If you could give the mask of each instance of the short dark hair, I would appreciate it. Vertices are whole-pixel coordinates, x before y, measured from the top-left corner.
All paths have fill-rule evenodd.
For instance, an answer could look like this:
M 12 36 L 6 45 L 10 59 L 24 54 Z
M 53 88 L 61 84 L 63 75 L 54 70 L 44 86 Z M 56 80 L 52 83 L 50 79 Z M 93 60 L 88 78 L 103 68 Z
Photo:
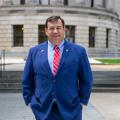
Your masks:
M 65 24 L 65 23 L 63 19 L 59 16 L 52 16 L 48 18 L 47 19 L 45 23 L 45 28 L 49 27 L 48 26 L 48 22 L 52 22 L 57 21 L 60 19 L 63 25 L 64 28 Z

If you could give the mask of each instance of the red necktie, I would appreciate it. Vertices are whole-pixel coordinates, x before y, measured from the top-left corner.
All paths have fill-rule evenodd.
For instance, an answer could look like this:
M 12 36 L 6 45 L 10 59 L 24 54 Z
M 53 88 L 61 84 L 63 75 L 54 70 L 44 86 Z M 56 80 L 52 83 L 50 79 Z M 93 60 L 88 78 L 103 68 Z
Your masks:
M 53 68 L 53 75 L 55 76 L 60 62 L 60 54 L 59 47 L 56 45 L 54 48 L 54 55 Z

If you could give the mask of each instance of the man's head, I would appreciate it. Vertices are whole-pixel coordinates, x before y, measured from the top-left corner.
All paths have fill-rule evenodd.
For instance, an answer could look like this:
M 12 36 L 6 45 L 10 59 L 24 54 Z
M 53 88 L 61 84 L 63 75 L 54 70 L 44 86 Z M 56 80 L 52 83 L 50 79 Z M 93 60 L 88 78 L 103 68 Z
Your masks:
M 63 19 L 59 16 L 52 16 L 48 18 L 47 19 L 45 25 L 45 31 L 48 38 L 50 42 L 54 45 L 59 45 L 62 41 L 64 38 L 65 28 L 65 24 Z
M 48 22 L 54 22 L 60 20 L 61 20 L 63 27 L 64 29 L 65 24 L 64 20 L 59 16 L 52 16 L 48 18 L 47 19 L 45 23 L 45 28 L 49 27 L 48 26 Z

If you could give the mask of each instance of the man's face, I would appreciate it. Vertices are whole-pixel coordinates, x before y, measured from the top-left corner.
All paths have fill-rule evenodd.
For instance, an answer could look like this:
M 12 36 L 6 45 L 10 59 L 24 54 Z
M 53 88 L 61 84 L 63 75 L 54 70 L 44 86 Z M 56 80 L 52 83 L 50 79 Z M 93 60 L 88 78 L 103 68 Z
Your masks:
M 59 45 L 64 38 L 64 36 L 65 28 L 64 28 L 61 20 L 59 18 L 58 21 L 50 22 L 48 22 L 47 26 L 48 26 L 45 30 L 47 36 L 50 42 L 54 45 Z

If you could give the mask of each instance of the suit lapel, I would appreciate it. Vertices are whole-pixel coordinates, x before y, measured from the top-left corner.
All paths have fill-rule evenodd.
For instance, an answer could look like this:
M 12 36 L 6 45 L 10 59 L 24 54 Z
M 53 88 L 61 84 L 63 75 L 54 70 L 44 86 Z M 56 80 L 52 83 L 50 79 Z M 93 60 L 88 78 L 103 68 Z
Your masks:
M 46 61 L 44 65 L 44 68 L 47 74 L 48 73 L 50 75 L 52 75 L 52 70 L 51 72 L 50 66 L 48 62 L 48 42 L 45 42 L 45 44 L 43 46 L 40 50 L 40 54 L 42 54 L 40 59 Z
M 64 61 L 66 58 L 67 54 L 69 54 L 70 50 L 70 48 L 69 43 L 65 40 L 63 52 L 61 58 L 60 62 L 56 75 L 58 74 L 60 70 L 64 65 Z

